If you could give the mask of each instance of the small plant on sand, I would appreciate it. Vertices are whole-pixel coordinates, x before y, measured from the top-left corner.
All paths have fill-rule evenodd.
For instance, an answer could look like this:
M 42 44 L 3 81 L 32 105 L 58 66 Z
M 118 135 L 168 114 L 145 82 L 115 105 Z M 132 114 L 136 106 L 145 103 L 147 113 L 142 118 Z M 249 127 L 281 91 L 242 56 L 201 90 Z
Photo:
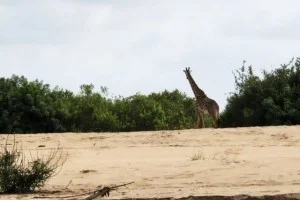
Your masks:
M 203 152 L 201 151 L 200 153 L 199 150 L 196 154 L 195 152 L 191 158 L 191 161 L 201 160 L 205 160 L 205 157 Z
M 0 155 L 0 191 L 3 193 L 24 193 L 31 192 L 38 188 L 42 187 L 48 179 L 56 175 L 61 168 L 65 162 L 67 158 L 67 154 L 63 154 L 59 146 L 55 149 L 50 151 L 50 153 L 46 156 L 34 158 L 30 153 L 31 160 L 25 159 L 25 154 L 23 149 L 17 147 L 17 143 L 14 137 L 13 144 L 8 144 L 6 139 L 5 144 L 1 146 Z

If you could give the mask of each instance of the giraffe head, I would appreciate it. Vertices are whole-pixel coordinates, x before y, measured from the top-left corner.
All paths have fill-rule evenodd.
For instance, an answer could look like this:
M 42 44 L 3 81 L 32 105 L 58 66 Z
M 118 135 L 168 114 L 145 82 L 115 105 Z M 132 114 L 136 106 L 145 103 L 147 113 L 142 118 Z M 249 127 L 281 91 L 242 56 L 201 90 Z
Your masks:
M 185 70 L 183 70 L 187 77 L 189 76 L 191 72 L 190 67 L 186 67 Z

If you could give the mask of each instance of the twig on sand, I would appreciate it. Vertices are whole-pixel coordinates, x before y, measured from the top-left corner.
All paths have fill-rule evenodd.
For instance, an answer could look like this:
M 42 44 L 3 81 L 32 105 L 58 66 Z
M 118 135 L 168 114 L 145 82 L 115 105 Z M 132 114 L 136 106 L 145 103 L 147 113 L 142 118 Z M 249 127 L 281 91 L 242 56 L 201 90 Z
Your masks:
M 69 186 L 72 182 L 72 181 L 71 179 L 66 187 L 67 190 Z
M 87 197 L 80 200 L 92 200 L 100 196 L 100 197 L 104 197 L 105 196 L 109 197 L 111 191 L 116 190 L 120 187 L 126 186 L 130 184 L 132 184 L 135 182 L 129 182 L 124 184 L 107 187 L 109 186 L 107 186 L 99 188 L 97 190 L 80 194 L 75 195 L 63 196 L 46 196 L 32 197 L 35 198 L 56 198 L 54 199 L 62 198 L 60 199 L 66 198 L 70 198 L 82 196 L 86 195 L 90 195 Z
M 114 190 L 116 190 L 120 187 L 126 186 L 130 184 L 132 184 L 135 182 L 131 182 L 129 183 L 123 184 L 110 187 L 104 187 L 100 189 L 95 191 L 94 194 L 91 195 L 83 199 L 84 200 L 91 200 L 96 198 L 100 196 L 102 197 L 106 196 L 109 197 L 110 192 Z

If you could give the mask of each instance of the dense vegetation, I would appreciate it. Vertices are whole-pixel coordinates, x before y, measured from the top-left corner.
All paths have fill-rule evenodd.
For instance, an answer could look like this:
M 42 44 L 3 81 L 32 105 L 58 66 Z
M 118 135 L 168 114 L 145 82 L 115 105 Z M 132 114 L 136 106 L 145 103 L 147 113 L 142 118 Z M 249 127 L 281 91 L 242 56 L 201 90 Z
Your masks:
M 227 100 L 227 105 L 221 117 L 221 122 L 223 127 L 252 126 L 281 125 L 292 125 L 300 123 L 300 58 L 297 58 L 295 62 L 292 59 L 290 63 L 281 65 L 281 67 L 269 72 L 263 70 L 262 77 L 260 77 L 254 74 L 251 66 L 245 67 L 244 65 L 235 72 L 235 83 L 236 89 Z
M 107 88 L 102 87 L 100 92 L 94 92 L 94 85 L 82 85 L 79 95 L 70 91 L 58 88 L 51 89 L 49 85 L 37 80 L 33 81 L 28 81 L 25 77 L 13 75 L 11 78 L 0 78 L 0 132 L 7 133 L 65 132 L 66 131 L 84 132 L 95 131 L 137 131 L 167 129 L 180 129 L 193 127 L 194 122 L 196 117 L 194 100 L 177 90 L 171 92 L 165 91 L 148 95 L 136 94 L 129 97 L 107 98 Z M 209 117 L 205 120 L 209 125 Z
M 79 132 L 102 131 L 137 131 L 192 128 L 196 119 L 194 98 L 189 97 L 177 90 L 154 93 L 147 95 L 138 94 L 128 97 L 109 98 L 107 94 L 107 88 L 102 87 L 100 92 L 95 92 L 93 84 L 81 85 L 79 94 L 56 87 L 52 90 L 49 85 L 38 80 L 28 81 L 25 77 L 13 75 L 9 78 L 0 78 L 0 133 L 7 133 L 65 132 L 70 131 Z M 243 66 L 237 70 L 234 77 L 236 89 L 227 99 L 228 103 L 221 117 L 221 127 L 254 126 L 289 124 L 300 124 L 300 57 L 295 62 L 291 62 L 269 72 L 264 71 L 261 78 L 254 74 L 251 66 Z M 212 126 L 212 119 L 206 115 L 205 120 L 206 127 Z

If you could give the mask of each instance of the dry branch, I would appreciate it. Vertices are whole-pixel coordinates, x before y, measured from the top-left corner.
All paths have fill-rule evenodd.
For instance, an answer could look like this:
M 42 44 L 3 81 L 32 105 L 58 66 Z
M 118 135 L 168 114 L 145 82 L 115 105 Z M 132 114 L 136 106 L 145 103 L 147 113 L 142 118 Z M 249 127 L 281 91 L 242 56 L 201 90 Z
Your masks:
M 135 182 L 131 182 L 129 183 L 123 184 L 110 187 L 104 187 L 100 189 L 95 191 L 94 194 L 91 195 L 83 199 L 84 200 L 92 200 L 100 196 L 100 197 L 104 197 L 105 196 L 109 197 L 110 192 L 114 190 L 116 190 L 120 187 L 126 186 L 127 185 L 132 184 Z
M 100 197 L 109 196 L 110 192 L 114 190 L 116 190 L 120 187 L 126 186 L 130 184 L 132 184 L 135 182 L 129 182 L 124 184 L 107 187 L 109 186 L 107 186 L 99 188 L 97 190 L 80 194 L 75 195 L 63 196 L 46 196 L 32 197 L 35 198 L 52 198 L 56 199 L 61 198 L 61 199 L 68 198 L 72 198 L 87 195 L 91 195 L 87 197 L 80 200 L 92 200 L 100 196 Z

